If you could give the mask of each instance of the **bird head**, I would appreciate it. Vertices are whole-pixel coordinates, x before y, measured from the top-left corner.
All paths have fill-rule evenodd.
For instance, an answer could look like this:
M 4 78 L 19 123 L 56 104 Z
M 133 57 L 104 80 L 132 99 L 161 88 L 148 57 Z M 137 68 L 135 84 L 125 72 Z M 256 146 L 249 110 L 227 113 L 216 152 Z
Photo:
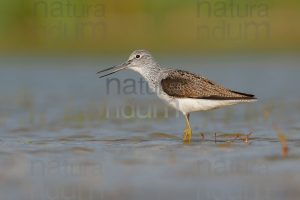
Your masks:
M 135 50 L 135 51 L 131 53 L 127 61 L 119 65 L 108 68 L 97 72 L 97 74 L 102 74 L 104 72 L 108 72 L 107 74 L 101 75 L 100 76 L 99 78 L 101 78 L 115 73 L 122 70 L 129 69 L 140 72 L 141 71 L 148 66 L 153 64 L 155 62 L 152 56 L 148 51 L 144 50 Z

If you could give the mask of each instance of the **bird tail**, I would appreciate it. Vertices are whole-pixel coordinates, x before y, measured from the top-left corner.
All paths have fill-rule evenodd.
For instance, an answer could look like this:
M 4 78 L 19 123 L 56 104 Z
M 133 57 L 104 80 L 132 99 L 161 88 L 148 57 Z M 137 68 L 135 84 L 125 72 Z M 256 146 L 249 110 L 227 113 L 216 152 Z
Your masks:
M 240 95 L 242 96 L 237 98 L 239 99 L 252 100 L 256 100 L 258 99 L 254 96 L 256 95 L 245 93 L 234 91 L 231 90 L 231 92 L 235 93 L 236 94 Z

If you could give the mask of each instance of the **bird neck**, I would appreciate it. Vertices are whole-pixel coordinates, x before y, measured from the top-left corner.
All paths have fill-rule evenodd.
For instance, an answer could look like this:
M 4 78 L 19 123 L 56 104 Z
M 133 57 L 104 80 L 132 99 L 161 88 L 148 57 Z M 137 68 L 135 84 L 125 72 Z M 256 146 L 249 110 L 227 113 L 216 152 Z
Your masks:
M 145 64 L 144 66 L 136 68 L 137 69 L 133 69 L 136 71 L 140 74 L 146 79 L 153 77 L 158 76 L 159 72 L 160 73 L 162 69 L 157 63 L 148 63 L 150 64 Z
M 148 83 L 148 87 L 149 85 L 150 89 L 155 90 L 158 85 L 157 84 L 161 74 L 162 68 L 156 63 L 152 63 L 148 65 L 146 65 L 143 67 L 139 67 L 136 71 L 143 76 L 143 77 Z

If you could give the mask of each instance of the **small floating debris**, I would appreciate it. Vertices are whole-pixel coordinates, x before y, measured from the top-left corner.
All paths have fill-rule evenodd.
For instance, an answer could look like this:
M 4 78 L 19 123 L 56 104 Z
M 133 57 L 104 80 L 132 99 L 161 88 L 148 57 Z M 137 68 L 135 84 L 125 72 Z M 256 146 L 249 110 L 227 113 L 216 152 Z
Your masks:
M 252 132 L 251 132 L 247 134 L 241 133 L 227 133 L 219 135 L 218 136 L 218 137 L 222 138 L 226 138 L 234 140 L 232 141 L 239 139 L 245 143 L 246 144 L 250 144 L 250 137 L 252 134 Z M 217 135 L 215 132 L 215 144 L 217 140 Z
M 91 148 L 83 147 L 78 147 L 80 146 L 76 147 L 73 147 L 69 150 L 76 153 L 85 153 L 94 152 L 95 150 Z
M 177 136 L 172 134 L 171 134 L 159 132 L 154 132 L 148 135 L 150 136 L 148 137 L 153 138 L 161 138 L 176 139 L 182 139 Z

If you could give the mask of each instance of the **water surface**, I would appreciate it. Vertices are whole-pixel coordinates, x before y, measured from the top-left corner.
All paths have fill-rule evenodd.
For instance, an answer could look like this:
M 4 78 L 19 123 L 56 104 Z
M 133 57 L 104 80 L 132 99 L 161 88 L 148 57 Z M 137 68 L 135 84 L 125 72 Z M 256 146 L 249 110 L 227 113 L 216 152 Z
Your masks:
M 258 102 L 251 104 L 245 104 L 209 112 L 192 114 L 191 121 L 194 132 L 191 145 L 182 144 L 181 138 L 184 127 L 184 119 L 180 114 L 168 107 L 141 86 L 139 76 L 133 72 L 122 72 L 114 76 L 117 81 L 108 86 L 108 79 L 98 79 L 95 73 L 103 67 L 108 67 L 123 61 L 119 58 L 1 58 L 0 65 L 0 188 L 1 199 L 11 200 L 20 199 L 30 200 L 57 199 L 229 199 L 299 199 L 300 178 L 299 173 L 300 155 L 299 114 L 300 106 L 298 87 L 300 70 L 298 57 L 273 55 L 259 56 L 198 57 L 172 57 L 159 59 L 165 64 L 204 75 L 217 82 L 238 91 L 253 93 L 258 97 Z M 286 157 L 282 157 L 282 145 L 277 134 L 286 136 L 289 151 Z

